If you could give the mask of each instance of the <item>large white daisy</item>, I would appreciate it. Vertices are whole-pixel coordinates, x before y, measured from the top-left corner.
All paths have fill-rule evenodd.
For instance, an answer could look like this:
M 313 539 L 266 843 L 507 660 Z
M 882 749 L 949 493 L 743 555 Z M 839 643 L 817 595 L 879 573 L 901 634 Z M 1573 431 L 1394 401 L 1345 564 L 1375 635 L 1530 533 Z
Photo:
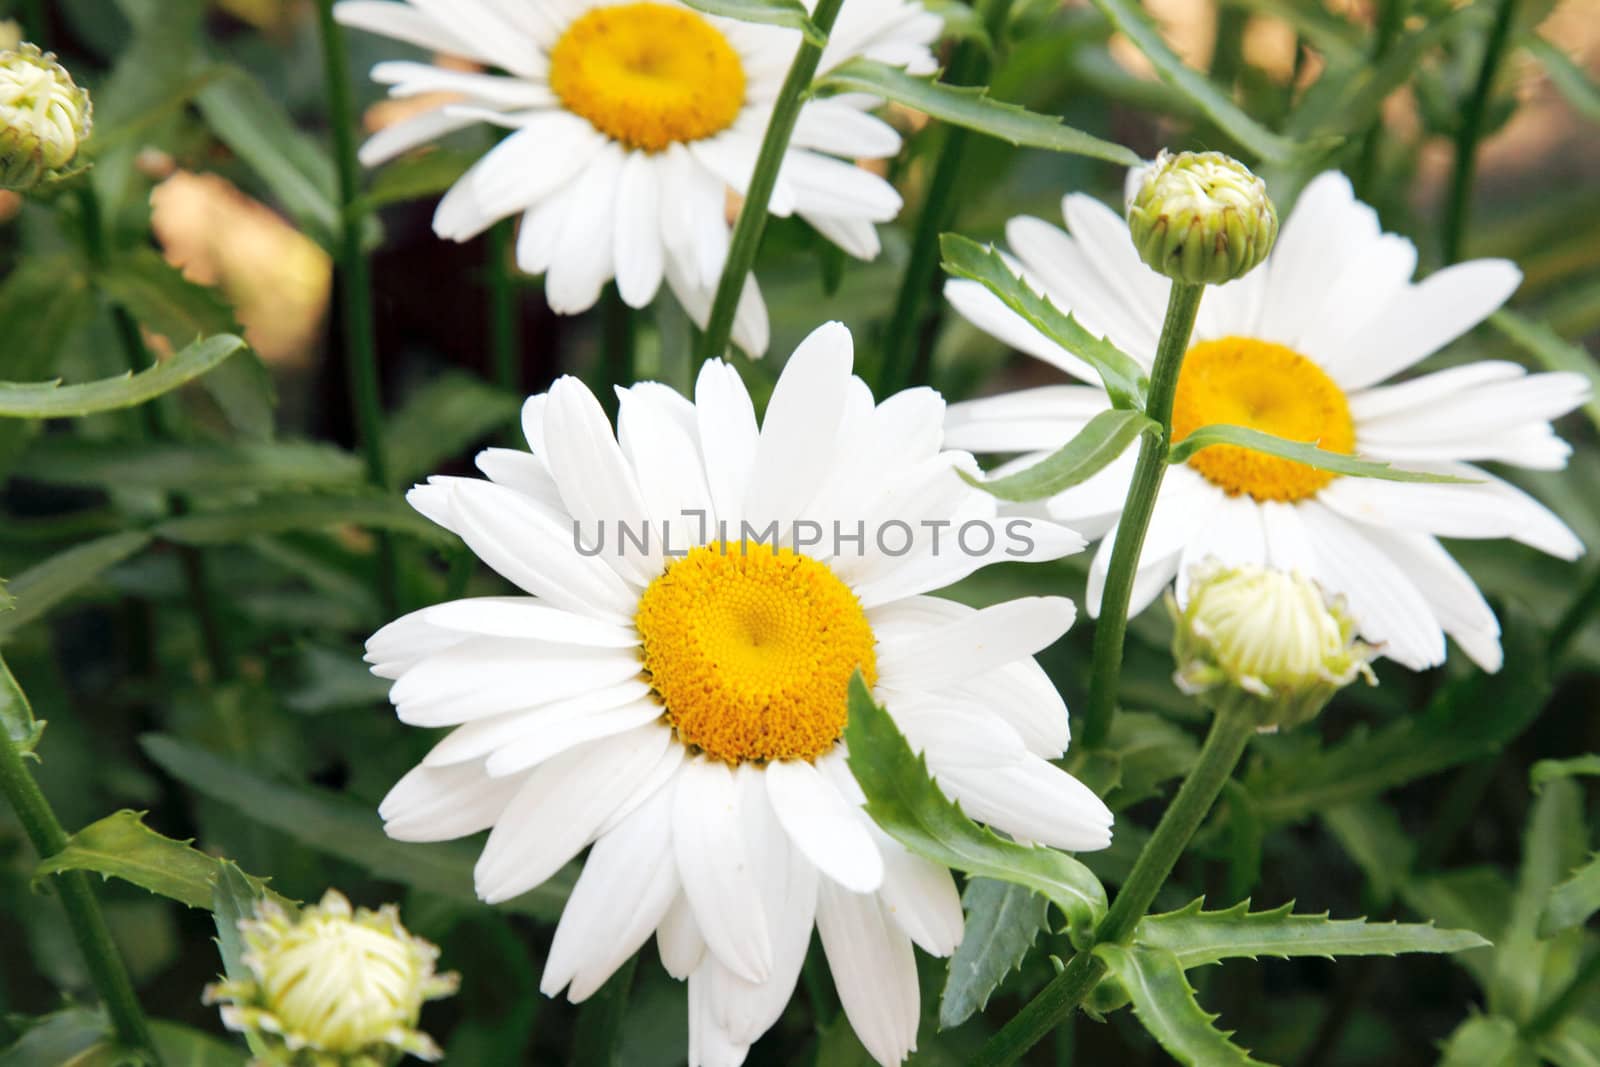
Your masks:
M 1176 394 L 1174 440 L 1205 424 L 1232 423 L 1428 471 L 1471 478 L 1475 484 L 1415 484 L 1337 476 L 1227 445 L 1207 448 L 1167 473 L 1139 565 L 1130 610 L 1138 613 L 1178 574 L 1210 556 L 1228 564 L 1264 564 L 1304 573 L 1345 597 L 1366 639 L 1392 658 L 1417 670 L 1444 661 L 1446 633 L 1485 670 L 1500 666 L 1499 624 L 1478 589 L 1437 538 L 1513 539 L 1567 560 L 1582 554 L 1582 543 L 1558 517 L 1522 491 L 1474 465 L 1490 461 L 1538 469 L 1562 468 L 1570 450 L 1549 425 L 1587 397 L 1587 383 L 1575 373 L 1528 374 L 1516 363 L 1487 360 L 1383 385 L 1478 324 L 1505 302 L 1521 282 L 1518 268 L 1505 260 L 1478 260 L 1449 267 L 1413 283 L 1417 254 L 1410 241 L 1382 232 L 1375 211 L 1356 200 L 1346 177 L 1330 171 L 1306 187 L 1268 260 L 1241 280 L 1206 291 Z M 1170 283 L 1140 262 L 1123 219 L 1090 197 L 1069 194 L 1062 207 L 1070 234 L 1034 217 L 1012 218 L 1006 236 L 1020 271 L 1032 286 L 1147 366 L 1153 360 Z M 1110 405 L 1100 386 L 1059 384 L 951 406 L 947 420 L 949 446 L 990 453 L 1023 453 L 1017 465 L 1029 465 L 1059 446 Z M 1090 612 L 1098 613 L 1117 523 L 1134 461 L 1132 450 L 1105 471 L 1046 502 L 1047 513 L 1092 536 L 1106 534 L 1091 567 L 1088 594 Z M 945 292 L 960 313 L 985 331 L 1087 383 L 1097 381 L 1090 368 L 1034 330 L 974 282 L 952 281 Z
M 617 436 L 586 386 L 567 377 L 527 403 L 523 424 L 533 453 L 491 448 L 477 462 L 489 479 L 435 478 L 408 497 L 527 596 L 463 600 L 424 609 L 388 625 L 367 643 L 375 673 L 395 680 L 391 696 L 404 723 L 456 727 L 387 797 L 380 808 L 391 837 L 432 842 L 492 829 L 475 873 L 479 895 L 497 903 L 537 887 L 587 846 L 593 845 L 559 924 L 541 989 L 582 1001 L 654 933 L 665 969 L 689 982 L 691 1064 L 733 1065 L 777 1018 L 795 985 L 815 922 L 851 1025 L 880 1063 L 897 1064 L 914 1046 L 920 1010 L 912 945 L 947 956 L 961 939 L 963 917 L 952 875 L 888 839 L 865 814 L 841 744 L 848 681 L 859 668 L 943 786 L 971 814 L 1020 838 L 1078 851 L 1107 846 L 1112 815 L 1090 790 L 1050 763 L 1068 745 L 1067 709 L 1033 656 L 1071 625 L 1072 602 L 1056 597 L 1027 598 L 980 610 L 926 595 L 999 558 L 1055 558 L 1082 547 L 1079 535 L 1051 522 L 999 518 L 992 498 L 965 485 L 954 469 L 976 470 L 970 455 L 942 451 L 943 399 L 927 388 L 899 393 L 878 405 L 852 368 L 851 336 L 842 325 L 820 327 L 788 360 L 760 427 L 740 377 L 721 361 L 703 367 L 692 403 L 659 383 L 621 389 Z M 733 531 L 768 531 L 777 523 L 778 547 Z
M 586 311 L 613 277 L 624 301 L 637 308 L 650 303 L 664 280 L 697 323 L 705 324 L 729 243 L 728 192 L 744 195 L 776 98 L 801 38 L 797 31 L 704 15 L 672 0 L 343 0 L 335 10 L 340 22 L 425 48 L 462 56 L 503 73 L 469 73 L 416 62 L 381 62 L 371 74 L 397 98 L 447 92 L 457 98 L 380 132 L 362 148 L 362 161 L 373 166 L 458 129 L 483 121 L 513 131 L 455 184 L 438 208 L 434 229 L 445 239 L 468 240 L 509 215 L 523 216 L 516 257 L 523 271 L 546 275 L 547 301 L 560 314 Z M 896 130 L 868 113 L 878 100 L 849 93 L 805 102 L 769 205 L 774 216 L 798 215 L 850 255 L 871 260 L 880 250 L 875 224 L 895 218 L 902 199 L 887 181 L 845 160 L 891 158 L 901 147 Z M 818 73 L 863 56 L 926 74 L 937 68 L 928 46 L 941 31 L 942 21 L 911 0 L 847 0 L 837 20 Z M 768 344 L 767 313 L 753 278 L 746 285 L 735 323 L 734 341 L 754 355 Z

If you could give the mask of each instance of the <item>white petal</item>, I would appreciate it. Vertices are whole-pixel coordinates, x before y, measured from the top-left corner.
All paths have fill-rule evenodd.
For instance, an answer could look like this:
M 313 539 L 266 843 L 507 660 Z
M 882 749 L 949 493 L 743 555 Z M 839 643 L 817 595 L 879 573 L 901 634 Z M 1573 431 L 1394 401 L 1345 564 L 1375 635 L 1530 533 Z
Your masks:
M 915 1049 L 920 1010 L 917 973 L 911 941 L 887 920 L 876 895 L 856 895 L 824 879 L 819 887 L 817 927 L 846 1016 L 863 1046 L 881 1064 L 890 1067 L 901 1062 Z
M 680 890 L 663 918 L 656 932 L 658 952 L 664 969 L 673 977 L 680 980 L 687 978 L 700 964 L 705 955 L 705 944 L 698 931 L 687 896 Z
M 761 982 L 770 975 L 773 965 L 773 949 L 742 827 L 740 798 L 734 776 L 725 764 L 697 757 L 684 765 L 676 785 L 673 822 L 674 842 L 679 871 L 698 928 L 708 947 L 728 969 L 748 981 Z
M 1094 851 L 1110 845 L 1113 815 L 1097 795 L 1072 776 L 1044 760 L 1030 755 L 1013 768 L 977 770 L 963 767 L 943 767 L 929 763 L 940 786 L 975 820 L 989 823 L 1021 839 L 1038 842 L 1069 851 Z
M 774 520 L 783 525 L 792 522 L 819 491 L 832 467 L 834 437 L 844 410 L 854 346 L 848 329 L 836 321 L 817 328 L 796 348 L 774 388 L 762 426 L 742 515 L 759 528 Z
M 964 930 L 964 917 L 959 894 L 951 872 L 938 864 L 912 853 L 880 832 L 875 834 L 884 855 L 885 875 L 879 897 L 884 913 L 911 940 L 930 955 L 948 957 L 961 942 Z
M 720 524 L 729 524 L 735 531 L 744 516 L 743 503 L 757 449 L 759 433 L 752 401 L 741 379 L 732 366 L 720 360 L 708 360 L 702 367 L 697 378 L 695 399 L 702 454 L 705 460 L 707 481 L 716 508 L 715 519 Z
M 417 767 L 400 779 L 380 804 L 379 813 L 385 822 L 385 832 L 396 840 L 416 842 L 444 841 L 473 834 L 492 826 L 516 793 L 517 784 L 488 778 L 479 764 L 468 764 L 449 768 Z
M 887 686 L 900 682 L 926 687 L 960 681 L 1013 661 L 1029 657 L 1052 644 L 1066 632 L 1075 618 L 1075 606 L 1064 597 L 1031 597 L 1006 602 L 981 610 L 964 619 L 922 634 L 911 640 L 880 643 L 878 654 L 879 673 Z
M 648 698 L 615 708 L 567 718 L 555 723 L 544 725 L 524 738 L 499 748 L 485 761 L 485 770 L 493 777 L 515 776 L 577 746 L 597 739 L 614 736 L 660 720 L 663 708 L 652 698 Z
M 636 630 L 544 605 L 533 598 L 509 597 L 483 597 L 453 601 L 422 609 L 418 614 L 429 623 L 442 629 L 472 634 L 614 648 L 634 648 L 640 641 Z
M 863 893 L 877 890 L 885 873 L 881 854 L 855 813 L 809 762 L 784 760 L 768 763 L 764 776 L 771 805 L 790 840 L 822 873 L 852 891 Z
M 615 254 L 617 283 L 620 296 L 629 307 L 642 308 L 654 298 L 664 275 L 664 253 L 660 217 L 660 190 L 655 162 L 648 153 L 635 151 L 628 154 L 619 183 L 617 202 L 616 250 Z

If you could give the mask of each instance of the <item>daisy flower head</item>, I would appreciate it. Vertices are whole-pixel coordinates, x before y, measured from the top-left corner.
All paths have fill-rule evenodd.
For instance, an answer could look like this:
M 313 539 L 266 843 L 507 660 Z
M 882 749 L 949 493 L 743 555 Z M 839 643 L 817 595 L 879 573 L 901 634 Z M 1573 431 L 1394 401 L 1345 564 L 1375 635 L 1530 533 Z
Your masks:
M 484 122 L 510 132 L 445 195 L 434 218 L 435 231 L 443 238 L 468 241 L 504 217 L 521 216 L 516 262 L 529 274 L 543 274 L 551 309 L 569 314 L 587 310 L 612 278 L 629 306 L 644 307 L 664 281 L 691 316 L 704 327 L 730 242 L 728 195 L 745 193 L 776 98 L 801 40 L 799 31 L 706 15 L 674 0 L 341 0 L 335 11 L 342 24 L 469 60 L 491 70 L 476 74 L 408 60 L 379 63 L 371 74 L 397 98 L 446 93 L 439 105 L 379 132 L 362 148 L 362 161 L 372 167 L 453 131 Z M 848 160 L 890 158 L 900 150 L 895 129 L 868 112 L 880 102 L 868 95 L 846 94 L 806 101 L 769 204 L 777 217 L 797 215 L 850 255 L 871 260 L 880 250 L 875 224 L 895 218 L 902 199 L 888 182 Z M 852 58 L 868 57 L 921 74 L 937 69 L 930 48 L 943 23 L 913 0 L 851 0 L 843 5 L 818 68 L 822 74 Z M 753 278 L 747 280 L 734 325 L 734 341 L 754 356 L 769 343 L 766 309 Z
M 1405 666 L 1418 670 L 1444 661 L 1447 634 L 1483 669 L 1497 670 L 1502 660 L 1499 623 L 1474 583 L 1438 538 L 1512 539 L 1560 558 L 1575 559 L 1584 547 L 1563 521 L 1533 498 L 1477 465 L 1489 461 L 1535 469 L 1560 469 L 1571 450 L 1549 423 L 1584 402 L 1589 387 L 1579 374 L 1527 372 L 1514 362 L 1482 361 L 1392 381 L 1478 324 L 1506 301 L 1521 282 L 1517 267 L 1504 259 L 1464 262 L 1413 282 L 1418 253 L 1409 240 L 1382 231 L 1375 211 L 1357 200 L 1346 177 L 1329 171 L 1308 184 L 1263 264 L 1236 281 L 1206 290 L 1178 382 L 1172 416 L 1173 442 L 1208 424 L 1235 424 L 1428 472 L 1470 479 L 1469 483 L 1405 483 L 1343 476 L 1235 446 L 1209 446 L 1168 471 L 1139 561 L 1130 609 L 1137 614 L 1175 578 L 1211 556 L 1226 566 L 1262 565 L 1303 574 L 1346 603 L 1363 639 Z M 1073 194 L 1062 202 L 1068 232 L 1034 217 L 1013 217 L 1006 230 L 1014 268 L 1038 291 L 1148 368 L 1153 361 L 1171 283 L 1142 263 L 1124 219 L 1090 197 Z M 1110 404 L 1099 384 L 1052 385 L 950 406 L 947 418 L 948 447 L 1019 456 L 1014 466 L 1027 467 L 1063 444 Z M 1087 481 L 1047 500 L 1045 512 L 1092 537 L 1105 535 L 1089 570 L 1088 605 L 1097 614 L 1134 458 L 1131 451 Z M 1090 367 L 1028 325 L 975 282 L 951 281 L 945 293 L 957 310 L 980 329 L 1086 383 L 1098 382 Z
M 1081 548 L 1082 538 L 1052 521 L 999 516 L 994 499 L 958 477 L 977 468 L 969 455 L 942 450 L 943 400 L 928 388 L 905 391 L 878 403 L 853 371 L 851 334 L 837 322 L 819 328 L 789 358 L 760 423 L 740 377 L 722 361 L 704 365 L 691 400 L 656 382 L 621 389 L 616 434 L 586 386 L 566 377 L 524 408 L 528 452 L 491 448 L 477 462 L 488 479 L 434 478 L 408 498 L 526 595 L 449 602 L 402 617 L 370 638 L 367 655 L 407 724 L 456 727 L 382 802 L 388 834 L 404 841 L 436 841 L 491 830 L 475 874 L 479 895 L 496 903 L 533 889 L 592 844 L 555 936 L 540 988 L 584 1000 L 654 934 L 665 969 L 688 982 L 691 1065 L 736 1065 L 786 1005 L 816 926 L 850 1023 L 879 1063 L 896 1064 L 914 1047 L 920 1009 L 912 945 L 947 956 L 961 939 L 964 919 L 951 872 L 905 850 L 867 818 L 842 745 L 848 683 L 859 670 L 945 790 L 971 815 L 1021 838 L 1075 851 L 1107 846 L 1112 815 L 1091 791 L 1049 762 L 1068 745 L 1066 707 L 1033 657 L 1072 623 L 1070 600 L 1032 597 L 977 610 L 929 594 L 998 559 L 1053 559 Z

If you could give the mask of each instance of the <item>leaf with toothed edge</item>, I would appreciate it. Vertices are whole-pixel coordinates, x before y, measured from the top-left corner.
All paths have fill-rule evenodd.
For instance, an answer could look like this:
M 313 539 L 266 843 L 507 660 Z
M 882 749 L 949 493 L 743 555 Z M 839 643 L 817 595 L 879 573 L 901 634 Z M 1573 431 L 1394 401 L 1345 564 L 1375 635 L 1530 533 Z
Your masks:
M 1219 445 L 1241 447 L 1343 475 L 1401 482 L 1457 484 L 1474 484 L 1473 479 L 1394 468 L 1387 462 L 1326 450 L 1309 443 L 1291 440 L 1243 426 L 1223 424 L 1213 424 L 1197 428 L 1173 445 L 1168 457 L 1169 464 L 1182 464 L 1201 449 Z
M 848 720 L 844 733 L 851 770 L 867 799 L 866 810 L 883 830 L 913 852 L 942 865 L 974 875 L 1022 885 L 1040 893 L 1061 909 L 1075 935 L 1086 934 L 1106 911 L 1106 891 L 1088 869 L 1062 851 L 1010 841 L 971 821 L 956 803 L 946 797 L 929 775 L 924 757 L 914 752 L 886 710 L 875 703 L 858 671 L 850 684 Z
M 1136 945 L 1101 944 L 1092 951 L 1104 961 L 1123 986 L 1142 1025 L 1172 1057 L 1189 1067 L 1268 1067 L 1252 1057 L 1248 1051 L 1231 1041 L 1231 1032 L 1220 1031 L 1213 1025 L 1218 1015 L 1205 1012 L 1198 1003 L 1178 956 L 1169 950 Z
M 1025 470 L 1005 477 L 985 480 L 958 469 L 957 473 L 969 484 L 1003 500 L 1021 502 L 1045 499 L 1086 481 L 1120 457 L 1133 442 L 1143 435 L 1160 435 L 1161 425 L 1140 412 L 1128 409 L 1113 408 L 1096 415 L 1081 431 L 1050 456 Z
M 1332 920 L 1326 914 L 1292 915 L 1293 901 L 1266 911 L 1250 912 L 1248 899 L 1223 910 L 1204 912 L 1202 897 L 1179 910 L 1142 919 L 1134 936 L 1138 945 L 1170 951 L 1185 969 L 1233 958 L 1366 956 L 1424 952 L 1452 953 L 1485 946 L 1490 943 L 1472 931 L 1435 928 L 1432 923 L 1368 922 L 1364 919 Z
M 1024 886 L 981 877 L 969 879 L 961 899 L 966 913 L 965 933 L 948 964 L 947 979 L 940 1000 L 939 1029 L 954 1028 L 985 1008 L 990 997 L 1009 974 L 1018 969 L 1040 932 L 1048 923 L 1048 900 Z

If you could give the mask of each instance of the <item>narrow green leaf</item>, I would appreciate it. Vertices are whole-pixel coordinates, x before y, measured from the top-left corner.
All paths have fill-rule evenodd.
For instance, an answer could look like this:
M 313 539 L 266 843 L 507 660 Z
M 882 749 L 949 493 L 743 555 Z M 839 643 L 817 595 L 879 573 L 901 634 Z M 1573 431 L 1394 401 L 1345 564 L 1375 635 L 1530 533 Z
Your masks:
M 113 1047 L 109 1024 L 101 1013 L 79 1008 L 69 1008 L 36 1020 L 15 1044 L 0 1050 L 0 1067 L 122 1067 Z
M 201 1031 L 182 1025 L 161 1020 L 152 1020 L 150 1024 L 153 1041 L 162 1059 L 163 1067 L 247 1067 L 250 1057 L 233 1045 Z
M 984 86 L 958 86 L 906 73 L 903 69 L 859 57 L 820 77 L 818 87 L 846 92 L 868 93 L 928 114 L 932 117 L 1020 147 L 1030 147 L 1099 159 L 1126 167 L 1141 164 L 1140 156 L 1122 145 L 1096 137 L 1064 124 L 1059 117 L 1032 112 L 1021 106 L 993 99 Z
M 437 471 L 442 463 L 459 455 L 461 451 L 513 423 L 521 409 L 523 398 L 491 385 L 471 374 L 452 372 L 441 375 L 411 394 L 386 422 L 385 441 L 392 483 L 405 486 Z
M 0 727 L 12 743 L 18 746 L 25 756 L 32 753 L 36 747 L 46 724 L 34 718 L 30 703 L 3 658 L 0 658 Z
M 364 494 L 343 496 L 313 495 L 284 495 L 225 510 L 200 512 L 159 523 L 152 532 L 170 541 L 200 546 L 236 543 L 264 535 L 313 530 L 350 525 L 392 530 L 443 546 L 458 544 L 453 535 L 430 523 L 397 498 Z
M 1553 887 L 1541 916 L 1538 931 L 1541 938 L 1550 938 L 1563 931 L 1583 924 L 1600 909 L 1600 854 L 1596 854 L 1564 881 Z
M 1063 313 L 1016 275 L 997 252 L 959 235 L 946 234 L 941 237 L 942 264 L 946 272 L 981 284 L 1043 335 L 1092 367 L 1100 376 L 1114 407 L 1143 410 L 1147 380 L 1139 364 L 1105 338 L 1096 338 L 1080 325 L 1070 313 Z
M 1141 435 L 1159 435 L 1162 427 L 1141 412 L 1129 409 L 1112 408 L 1092 418 L 1080 432 L 1049 457 L 1021 472 L 988 481 L 958 470 L 964 480 L 1000 499 L 1017 502 L 1040 500 L 1082 483 L 1114 461 Z
M 1205 1012 L 1196 1000 L 1179 958 L 1172 952 L 1157 948 L 1103 944 L 1092 950 L 1108 964 L 1113 975 L 1122 983 L 1143 1026 L 1173 1058 L 1189 1067 L 1265 1067 L 1248 1052 L 1230 1040 L 1231 1033 L 1218 1030 L 1213 1024 L 1219 1016 Z
M 1489 323 L 1520 349 L 1535 360 L 1546 370 L 1572 372 L 1584 376 L 1590 382 L 1590 396 L 1583 406 L 1584 412 L 1595 427 L 1600 428 L 1600 366 L 1582 346 L 1565 340 L 1548 325 L 1503 308 L 1489 317 Z
M 241 982 L 253 980 L 255 975 L 243 960 L 245 946 L 239 922 L 255 918 L 255 906 L 262 898 L 258 883 L 250 879 L 233 863 L 222 860 L 215 880 L 210 905 L 217 934 L 217 943 L 225 974 L 230 981 Z M 245 1039 L 253 1055 L 264 1059 L 270 1051 L 262 1037 L 254 1032 L 246 1032 Z
M 1538 1053 L 1545 1060 L 1557 1067 L 1600 1067 L 1600 1022 L 1574 1014 L 1564 1019 L 1551 1034 L 1538 1041 Z
M 1591 80 L 1585 70 L 1560 48 L 1536 33 L 1529 33 L 1523 42 L 1523 47 L 1544 69 L 1553 85 L 1581 116 L 1589 122 L 1600 123 L 1600 85 Z
M 1226 133 L 1261 160 L 1284 162 L 1313 149 L 1274 133 L 1257 122 L 1236 105 L 1225 92 L 1200 72 L 1186 65 L 1167 43 L 1145 13 L 1131 0 L 1094 0 L 1096 6 L 1121 33 L 1127 37 L 1152 64 L 1161 78 L 1192 101 L 1196 107 Z
M 1587 845 L 1582 791 L 1576 781 L 1565 779 L 1548 783 L 1536 796 L 1522 837 L 1523 853 L 1506 927 L 1496 941 L 1494 982 L 1488 991 L 1489 1010 L 1517 1019 L 1528 1019 L 1551 996 L 1556 985 L 1565 985 L 1565 966 L 1569 961 L 1568 945 L 1541 936 L 1541 926 L 1554 888 L 1585 859 Z
M 25 626 L 40 618 L 91 584 L 106 571 L 144 549 L 151 541 L 150 535 L 140 531 L 126 531 L 77 545 L 49 558 L 16 576 L 7 587 L 15 599 L 15 609 L 0 615 L 0 642 L 4 642 Z
M 284 209 L 325 248 L 336 248 L 340 224 L 335 166 L 323 148 L 301 131 L 282 106 L 251 75 L 241 70 L 231 69 L 196 94 L 196 104 L 209 126 L 258 176 Z
M 1600 776 L 1600 754 L 1589 754 L 1567 759 L 1549 759 L 1535 762 L 1530 774 L 1530 782 L 1535 790 L 1550 782 L 1574 776 Z
M 246 444 L 112 441 L 83 438 L 54 437 L 36 444 L 24 457 L 23 475 L 31 481 L 88 488 L 172 490 L 186 492 L 204 491 L 277 490 L 320 488 L 357 489 L 363 484 L 364 468 L 359 458 L 333 446 L 308 442 L 250 443 Z
M 1212 424 L 1195 429 L 1172 447 L 1168 462 L 1174 465 L 1185 462 L 1197 452 L 1205 448 L 1219 445 L 1240 447 L 1295 461 L 1343 475 L 1401 482 L 1470 484 L 1472 480 L 1459 477 L 1395 469 L 1389 463 L 1325 450 L 1311 444 L 1287 439 L 1246 427 L 1222 424 Z
M 985 1007 L 992 993 L 1010 973 L 1019 967 L 1042 929 L 1047 929 L 1048 905 L 1046 898 L 1024 886 L 982 877 L 969 879 L 961 898 L 967 919 L 962 940 L 949 961 L 945 983 L 940 1000 L 939 1025 L 942 1030 L 957 1027 Z
M 255 771 L 185 741 L 165 735 L 146 735 L 140 742 L 148 757 L 172 776 L 202 794 L 315 849 L 359 865 L 377 876 L 466 903 L 476 904 L 472 874 L 478 849 L 466 841 L 421 845 L 401 843 L 387 838 L 374 808 L 334 791 L 268 779 Z M 542 885 L 502 907 L 549 921 L 558 918 L 576 875 L 571 866 Z
M 0 417 L 31 419 L 75 418 L 136 406 L 179 387 L 211 370 L 245 348 L 245 342 L 237 336 L 220 335 L 196 343 L 145 371 L 78 385 L 63 386 L 58 382 L 22 383 L 0 382 Z
M 1059 907 L 1074 930 L 1086 933 L 1106 910 L 1105 890 L 1087 868 L 1062 851 L 1010 841 L 971 821 L 930 779 L 924 758 L 913 751 L 886 710 L 877 705 L 858 673 L 850 687 L 848 720 L 845 731 L 849 766 L 867 798 L 866 810 L 882 829 L 912 851 L 942 865 L 974 875 L 1022 885 L 1040 893 Z
M 191 843 L 165 837 L 143 824 L 143 813 L 124 809 L 73 834 L 64 850 L 40 862 L 36 870 L 36 877 L 72 870 L 93 871 L 108 879 L 113 876 L 194 908 L 210 908 L 223 862 L 194 848 Z M 244 875 L 258 895 L 270 894 L 263 881 Z
M 686 0 L 689 6 L 706 13 L 745 22 L 778 26 L 800 31 L 806 40 L 819 47 L 826 46 L 827 38 L 811 21 L 808 9 L 798 0 Z
M 364 196 L 352 209 L 364 215 L 393 204 L 422 199 L 443 194 L 461 178 L 477 159 L 477 155 L 450 149 L 436 148 L 427 151 L 408 155 L 386 165 L 377 173 Z
M 1292 914 L 1292 902 L 1270 910 L 1250 913 L 1248 899 L 1221 911 L 1202 911 L 1203 897 L 1175 912 L 1149 916 L 1141 921 L 1134 936 L 1138 944 L 1173 952 L 1185 970 L 1229 958 L 1289 957 L 1389 956 L 1405 953 L 1450 953 L 1486 946 L 1490 943 L 1472 931 L 1439 929 L 1428 923 L 1369 922 L 1363 919 L 1331 920 L 1327 914 Z

